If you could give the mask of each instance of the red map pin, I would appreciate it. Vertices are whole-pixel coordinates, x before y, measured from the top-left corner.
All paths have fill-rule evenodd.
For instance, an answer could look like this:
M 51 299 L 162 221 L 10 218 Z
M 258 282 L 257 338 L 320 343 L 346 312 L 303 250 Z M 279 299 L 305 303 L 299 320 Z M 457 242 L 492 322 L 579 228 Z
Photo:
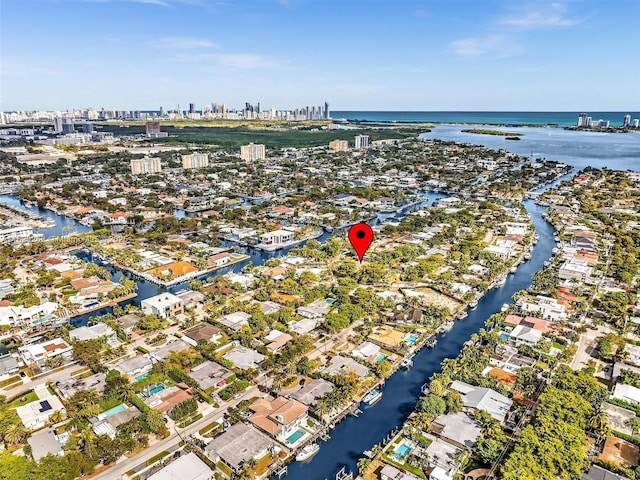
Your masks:
M 361 262 L 367 250 L 371 244 L 374 236 L 373 231 L 369 225 L 365 223 L 358 223 L 351 227 L 348 233 L 348 239 L 355 250 Z

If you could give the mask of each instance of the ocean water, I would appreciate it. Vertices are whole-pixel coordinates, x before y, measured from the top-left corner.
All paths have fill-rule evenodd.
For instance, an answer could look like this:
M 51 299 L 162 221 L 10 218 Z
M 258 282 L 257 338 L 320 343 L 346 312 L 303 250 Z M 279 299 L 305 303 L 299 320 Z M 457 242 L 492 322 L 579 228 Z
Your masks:
M 578 116 L 581 112 L 491 112 L 469 111 L 465 112 L 445 111 L 424 112 L 412 111 L 332 111 L 330 116 L 334 119 L 358 120 L 405 123 L 418 122 L 483 124 L 506 125 L 548 125 L 571 126 L 576 125 Z M 625 115 L 630 114 L 632 119 L 640 118 L 640 112 L 585 112 L 595 120 L 609 120 L 611 126 L 622 126 Z

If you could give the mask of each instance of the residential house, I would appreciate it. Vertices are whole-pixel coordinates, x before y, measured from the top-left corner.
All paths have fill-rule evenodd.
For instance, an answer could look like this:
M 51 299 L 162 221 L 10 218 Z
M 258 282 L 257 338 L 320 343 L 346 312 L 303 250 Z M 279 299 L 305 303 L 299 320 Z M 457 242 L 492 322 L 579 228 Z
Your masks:
M 592 465 L 587 473 L 583 474 L 580 480 L 628 480 L 624 476 L 617 474 L 605 469 L 598 465 Z
M 207 266 L 209 269 L 214 268 L 220 268 L 231 260 L 231 256 L 230 252 L 223 252 L 210 256 L 207 260 Z
M 324 368 L 323 372 L 327 375 L 343 375 L 351 373 L 355 373 L 358 377 L 363 378 L 369 374 L 369 369 L 354 360 L 350 358 L 337 355 L 332 357 L 328 365 Z
M 194 452 L 189 452 L 170 463 L 157 472 L 148 477 L 147 480 L 210 480 L 214 478 L 214 474 L 207 464 L 200 459 Z
M 29 328 L 44 324 L 50 323 L 58 319 L 54 314 L 59 308 L 59 304 L 54 302 L 45 302 L 41 304 L 29 307 L 15 306 L 0 306 L 0 325 L 12 327 Z
M 57 396 L 48 394 L 45 389 L 46 393 L 40 392 L 38 400 L 16 408 L 16 412 L 22 423 L 27 429 L 36 429 L 44 425 L 55 412 L 65 412 L 64 406 Z
M 152 360 L 145 355 L 138 355 L 131 358 L 119 362 L 114 368 L 116 370 L 125 375 L 128 375 L 133 378 L 137 376 L 141 376 L 149 372 L 153 365 Z
M 297 313 L 307 318 L 317 318 L 325 316 L 329 313 L 329 309 L 327 303 L 322 299 L 318 299 L 305 306 L 298 307 Z
M 311 408 L 315 407 L 319 399 L 324 395 L 334 390 L 335 386 L 329 381 L 322 379 L 314 379 L 295 392 L 289 395 L 290 398 L 294 399 Z
M 266 347 L 270 352 L 276 353 L 290 341 L 294 338 L 291 335 L 274 329 L 265 337 L 265 341 L 269 342 Z
M 149 354 L 152 361 L 162 362 L 166 360 L 171 352 L 178 352 L 193 348 L 190 344 L 181 339 L 178 339 L 166 344 L 154 351 Z
M 280 229 L 262 234 L 258 237 L 260 243 L 266 246 L 276 246 L 283 245 L 294 240 L 295 238 L 295 233 L 291 231 L 285 230 Z
M 295 399 L 289 399 L 282 397 L 274 398 L 270 396 L 265 397 L 257 400 L 249 407 L 254 413 L 247 419 L 255 426 L 274 437 L 279 439 L 284 440 L 299 428 L 307 417 L 308 407 Z
M 531 302 L 526 301 L 521 304 L 521 309 L 525 312 L 539 313 L 541 318 L 552 321 L 558 321 L 567 317 L 566 309 L 565 305 L 562 304 L 556 299 L 539 295 L 537 295 L 535 301 Z
M 458 413 L 442 415 L 436 418 L 431 424 L 431 430 L 434 434 L 458 447 L 467 448 L 471 448 L 475 444 L 477 439 L 482 433 L 482 428 L 478 422 L 470 418 L 463 412 Z
M 367 341 L 365 341 L 350 352 L 352 356 L 366 360 L 372 359 L 375 360 L 381 349 L 378 345 Z
M 399 469 L 391 465 L 386 464 L 380 472 L 380 480 L 419 480 L 420 477 L 418 477 L 411 473 Z
M 102 413 L 96 417 L 89 419 L 93 430 L 98 435 L 107 435 L 113 440 L 116 436 L 118 427 L 126 423 L 139 416 L 142 413 L 134 406 L 129 406 L 128 408 L 123 404 L 119 407 L 126 407 L 120 411 L 109 415 L 105 415 L 106 412 Z
M 168 292 L 166 292 L 141 301 L 141 308 L 144 313 L 150 315 L 156 315 L 164 319 L 168 319 L 176 316 L 182 314 L 184 310 L 184 305 L 181 298 Z
M 240 311 L 225 315 L 216 321 L 237 332 L 244 326 L 248 326 L 251 315 L 245 312 Z
M 274 442 L 268 437 L 252 426 L 241 423 L 236 423 L 222 434 L 212 440 L 205 448 L 205 454 L 217 465 L 220 461 L 226 468 L 218 468 L 218 473 L 227 479 L 231 478 L 230 470 L 238 474 L 243 468 L 246 463 L 252 460 L 257 461 L 263 458 L 270 453 L 275 447 Z
M 615 386 L 611 395 L 611 398 L 622 400 L 629 403 L 636 404 L 640 404 L 640 389 L 633 386 L 620 383 L 615 385 Z
M 18 348 L 18 355 L 25 365 L 36 365 L 40 367 L 44 366 L 46 360 L 60 356 L 64 358 L 71 358 L 73 347 L 60 337 L 59 337 L 51 340 L 35 344 L 26 345 Z
M 238 345 L 232 350 L 224 354 L 222 357 L 230 361 L 238 368 L 242 370 L 246 370 L 252 368 L 257 368 L 260 363 L 264 360 L 264 356 L 254 350 Z
M 56 382 L 57 389 L 63 399 L 70 399 L 78 390 L 90 390 L 96 392 L 100 397 L 104 394 L 106 383 L 106 373 L 98 373 L 85 378 L 77 378 L 71 377 L 65 378 Z
M 101 338 L 105 339 L 108 344 L 117 344 L 116 332 L 109 326 L 101 322 L 100 322 L 90 326 L 84 326 L 74 329 L 69 332 L 69 336 L 72 341 L 76 340 L 83 341 Z
M 204 341 L 212 343 L 218 343 L 223 337 L 223 333 L 221 329 L 208 323 L 202 323 L 184 331 L 182 339 L 187 343 L 188 343 L 195 347 L 199 341 Z
M 224 387 L 227 383 L 227 379 L 235 375 L 233 372 L 215 362 L 208 360 L 190 370 L 189 376 L 198 382 L 201 388 L 206 391 Z
M 6 356 L 0 357 L 0 381 L 5 380 L 18 373 L 19 369 L 19 365 L 15 357 L 8 355 L 4 355 Z
M 299 335 L 305 335 L 313 331 L 317 326 L 319 322 L 315 319 L 307 318 L 296 322 L 292 322 L 288 325 L 290 331 Z
M 581 282 L 589 282 L 593 273 L 593 267 L 589 266 L 586 261 L 578 261 L 574 260 L 565 262 L 560 268 L 558 274 L 558 278 L 565 280 L 575 280 Z
M 263 314 L 268 315 L 273 314 L 278 312 L 282 306 L 279 304 L 275 302 L 269 301 L 263 301 L 265 302 L 260 302 L 259 307 L 260 310 Z
M 450 389 L 456 391 L 461 395 L 465 409 L 476 410 L 482 410 L 488 413 L 499 422 L 503 422 L 513 403 L 509 398 L 489 388 L 473 386 L 457 380 L 451 383 Z
M 515 347 L 525 344 L 531 346 L 535 346 L 542 337 L 542 332 L 533 328 L 521 324 L 517 326 L 508 334 L 509 338 L 509 344 Z
M 405 344 L 405 334 L 387 325 L 375 326 L 367 338 L 372 342 L 384 348 L 392 350 L 396 350 Z
M 133 314 L 127 314 L 122 316 L 115 319 L 115 320 L 122 328 L 126 334 L 130 334 L 135 328 L 137 324 L 141 319 L 141 317 L 137 315 Z
M 63 456 L 64 452 L 62 445 L 52 429 L 46 429 L 41 431 L 34 433 L 27 441 L 31 449 L 31 454 L 35 462 L 38 463 L 40 459 L 48 455 Z

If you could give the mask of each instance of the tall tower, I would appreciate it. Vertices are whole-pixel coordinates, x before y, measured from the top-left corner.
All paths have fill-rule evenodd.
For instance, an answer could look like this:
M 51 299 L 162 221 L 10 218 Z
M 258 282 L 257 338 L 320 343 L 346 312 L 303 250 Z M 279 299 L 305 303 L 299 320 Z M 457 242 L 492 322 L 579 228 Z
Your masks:
M 326 120 L 330 119 L 330 116 L 329 103 L 325 101 L 324 106 L 324 119 Z

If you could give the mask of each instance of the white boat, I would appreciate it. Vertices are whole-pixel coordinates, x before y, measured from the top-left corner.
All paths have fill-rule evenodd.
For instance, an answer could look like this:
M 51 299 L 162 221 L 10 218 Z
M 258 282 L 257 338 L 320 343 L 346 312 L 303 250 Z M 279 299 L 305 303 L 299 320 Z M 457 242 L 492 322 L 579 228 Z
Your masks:
M 509 304 L 505 304 L 507 303 L 503 304 L 501 308 L 501 312 L 506 312 L 509 308 Z
M 530 260 L 532 256 L 530 252 L 526 252 L 528 253 L 525 253 L 524 258 L 526 260 Z
M 382 396 L 382 392 L 375 389 L 372 389 L 368 394 L 363 397 L 362 402 L 368 405 L 372 405 L 378 401 L 379 401 Z
M 497 280 L 495 284 L 497 288 L 505 285 L 506 281 L 506 277 L 501 277 L 501 278 Z
M 552 253 L 555 254 L 559 252 L 559 248 L 555 247 L 552 249 Z
M 474 307 L 475 309 L 478 305 L 478 301 L 474 299 L 475 300 L 473 300 L 469 303 L 469 307 L 473 309 Z
M 438 329 L 438 331 L 442 332 L 446 332 L 450 331 L 453 327 L 454 326 L 454 322 L 452 321 L 446 321 L 448 322 L 444 322 Z
M 461 311 L 457 316 L 458 319 L 461 320 L 467 317 L 468 315 L 469 314 L 465 311 Z
M 544 264 L 545 267 L 547 267 L 551 265 L 551 262 L 549 261 L 545 261 Z
M 408 368 L 411 366 L 413 366 L 413 362 L 411 358 L 406 357 L 402 360 L 401 365 L 401 367 L 404 368 Z
M 296 461 L 301 462 L 308 460 L 318 453 L 320 447 L 317 443 L 312 443 L 307 445 L 297 453 L 296 457 Z
M 511 266 L 510 273 L 513 274 L 517 272 L 517 266 L 513 266 L 512 268 Z

